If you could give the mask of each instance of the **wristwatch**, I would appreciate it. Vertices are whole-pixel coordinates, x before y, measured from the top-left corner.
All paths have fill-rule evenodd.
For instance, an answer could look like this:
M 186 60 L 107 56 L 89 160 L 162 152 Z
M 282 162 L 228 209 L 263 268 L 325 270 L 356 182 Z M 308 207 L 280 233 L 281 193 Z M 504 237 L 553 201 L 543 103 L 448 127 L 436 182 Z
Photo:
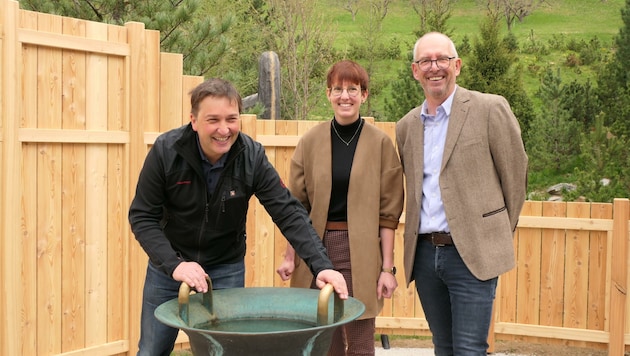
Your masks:
M 394 266 L 391 268 L 382 268 L 382 272 L 390 273 L 394 275 L 396 275 L 396 267 Z

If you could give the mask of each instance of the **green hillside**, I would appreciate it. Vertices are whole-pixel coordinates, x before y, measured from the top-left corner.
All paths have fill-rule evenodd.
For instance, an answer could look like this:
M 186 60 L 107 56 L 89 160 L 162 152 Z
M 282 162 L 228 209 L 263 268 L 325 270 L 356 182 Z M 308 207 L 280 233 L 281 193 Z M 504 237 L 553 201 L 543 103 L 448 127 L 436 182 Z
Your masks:
M 538 88 L 540 70 L 546 67 L 561 68 L 563 80 L 567 82 L 576 79 L 580 81 L 593 77 L 591 68 L 587 66 L 578 66 L 570 67 L 565 64 L 570 53 L 565 50 L 554 50 L 554 43 L 576 41 L 583 41 L 587 43 L 595 38 L 599 41 L 601 55 L 610 54 L 613 39 L 622 25 L 620 11 L 624 5 L 624 0 L 549 0 L 548 3 L 538 8 L 521 23 L 515 22 L 512 31 L 518 41 L 520 51 L 517 59 L 528 69 L 523 78 L 527 92 L 533 94 Z M 382 92 L 372 97 L 376 111 L 383 111 L 385 97 L 389 97 L 391 88 L 386 84 L 392 81 L 401 67 L 407 65 L 406 57 L 416 39 L 414 32 L 419 28 L 417 15 L 407 1 L 394 1 L 390 6 L 383 24 L 383 31 L 380 42 L 385 46 L 399 45 L 402 59 L 394 60 L 379 60 L 371 76 L 372 83 L 382 88 Z M 367 15 L 365 10 L 359 12 L 354 22 L 349 12 L 343 9 L 344 1 L 323 0 L 319 2 L 325 18 L 330 19 L 328 28 L 336 34 L 335 48 L 344 53 L 349 53 L 353 45 L 362 41 L 361 31 Z M 458 0 L 454 6 L 448 25 L 452 32 L 452 38 L 458 45 L 465 35 L 473 42 L 479 31 L 479 24 L 485 15 L 485 9 L 474 0 Z M 325 103 L 315 110 L 314 117 L 328 116 L 329 106 Z M 548 50 L 543 52 L 530 53 L 525 48 L 538 48 L 542 46 Z M 463 55 L 463 70 L 466 71 L 466 59 Z M 365 59 L 356 59 L 363 64 Z M 503 29 L 507 34 L 507 25 Z

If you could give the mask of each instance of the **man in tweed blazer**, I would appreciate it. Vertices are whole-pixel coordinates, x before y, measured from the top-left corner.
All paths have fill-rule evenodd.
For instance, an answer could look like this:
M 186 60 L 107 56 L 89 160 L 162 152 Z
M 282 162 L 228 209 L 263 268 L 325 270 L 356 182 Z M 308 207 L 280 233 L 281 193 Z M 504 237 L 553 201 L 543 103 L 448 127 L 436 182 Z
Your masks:
M 398 122 L 396 129 L 396 139 L 406 179 L 407 199 L 404 238 L 404 265 L 407 284 L 415 280 L 420 300 L 432 333 L 436 355 L 486 355 L 487 339 L 498 276 L 514 267 L 513 235 L 526 194 L 527 156 L 524 149 L 519 125 L 506 100 L 501 96 L 470 91 L 456 85 L 456 78 L 460 73 L 462 61 L 458 58 L 454 43 L 445 35 L 438 33 L 427 33 L 416 42 L 412 67 L 414 77 L 422 85 L 426 99 L 422 105 L 413 109 Z

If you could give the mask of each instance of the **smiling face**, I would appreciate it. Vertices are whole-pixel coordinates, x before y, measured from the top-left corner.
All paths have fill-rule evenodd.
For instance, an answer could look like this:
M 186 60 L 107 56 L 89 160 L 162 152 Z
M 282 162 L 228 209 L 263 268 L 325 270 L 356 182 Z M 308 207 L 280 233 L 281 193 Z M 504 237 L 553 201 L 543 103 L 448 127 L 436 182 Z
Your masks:
M 364 102 L 368 95 L 367 90 L 362 90 L 361 85 L 357 83 L 351 83 L 347 81 L 343 81 L 342 83 L 337 83 L 331 86 L 333 87 L 327 89 L 327 97 L 333 109 L 335 117 L 340 124 L 347 125 L 355 121 L 359 118 L 359 114 L 361 105 Z M 341 94 L 336 93 L 341 90 Z
M 342 60 L 332 65 L 328 72 L 326 81 L 327 87 L 326 95 L 334 111 L 337 122 L 342 125 L 348 125 L 356 121 L 359 117 L 361 104 L 365 101 L 368 96 L 369 78 L 366 70 L 357 63 L 350 60 Z
M 456 57 L 455 49 L 450 39 L 444 35 L 436 33 L 432 33 L 424 36 L 420 39 L 415 47 L 414 60 L 412 64 L 412 69 L 414 78 L 419 81 L 424 90 L 427 101 L 431 102 L 437 106 L 441 104 L 453 92 L 456 82 L 456 77 L 460 74 L 461 66 L 461 58 L 455 58 L 451 60 L 446 68 L 440 69 L 435 62 L 432 62 L 429 71 L 423 71 L 415 61 L 422 60 L 435 60 L 439 58 Z
M 228 152 L 236 140 L 240 129 L 239 103 L 226 97 L 207 96 L 199 102 L 197 115 L 191 114 L 190 116 L 193 130 L 198 133 L 200 145 L 205 155 L 212 164 L 216 163 L 224 154 Z

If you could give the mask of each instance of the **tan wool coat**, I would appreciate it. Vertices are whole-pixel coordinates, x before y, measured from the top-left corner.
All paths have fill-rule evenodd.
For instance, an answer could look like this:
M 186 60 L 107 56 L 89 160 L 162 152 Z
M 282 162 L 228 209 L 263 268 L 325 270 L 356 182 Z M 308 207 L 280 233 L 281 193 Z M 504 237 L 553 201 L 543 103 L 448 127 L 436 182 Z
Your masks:
M 366 304 L 366 310 L 361 319 L 375 317 L 382 308 L 382 300 L 377 300 L 377 281 L 381 272 L 382 264 L 379 231 L 379 226 L 397 229 L 403 206 L 403 181 L 402 168 L 392 140 L 382 131 L 373 125 L 366 122 L 361 131 L 351 169 L 348 193 L 348 227 L 354 297 Z M 320 237 L 324 235 L 328 213 L 332 182 L 331 121 L 327 121 L 312 128 L 301 138 L 296 148 L 291 164 L 289 187 L 291 191 L 303 204 L 309 212 L 313 225 Z M 304 262 L 296 257 L 296 268 L 292 277 L 291 286 L 309 288 L 313 277 Z

